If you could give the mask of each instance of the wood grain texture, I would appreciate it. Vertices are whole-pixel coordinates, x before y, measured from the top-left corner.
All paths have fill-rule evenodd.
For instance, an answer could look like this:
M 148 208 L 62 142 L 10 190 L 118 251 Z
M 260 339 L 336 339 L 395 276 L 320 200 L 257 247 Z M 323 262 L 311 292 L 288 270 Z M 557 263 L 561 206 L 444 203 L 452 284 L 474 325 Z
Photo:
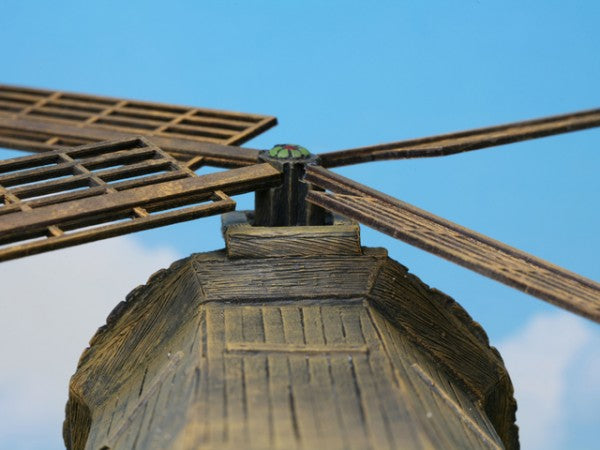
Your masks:
M 206 164 L 221 167 L 239 167 L 257 162 L 258 154 L 256 150 L 236 148 L 232 145 L 243 143 L 278 123 L 274 117 L 172 105 L 64 92 L 0 85 L 0 145 L 9 148 L 33 151 L 44 151 L 101 141 L 118 139 L 141 135 L 152 138 L 153 142 L 179 159 L 188 160 L 194 156 L 205 156 Z
M 251 225 L 251 212 L 237 211 L 222 215 L 222 224 L 223 234 L 226 242 L 227 254 L 229 258 L 264 258 L 290 256 L 346 255 L 362 255 L 359 224 L 338 217 L 334 219 L 334 226 L 318 226 L 264 227 Z
M 396 262 L 388 259 L 379 271 L 368 297 L 374 306 L 395 328 L 403 331 L 405 336 L 443 365 L 448 372 L 453 374 L 454 383 L 459 383 L 466 391 L 475 395 L 484 407 L 502 440 L 516 445 L 517 433 L 514 423 L 516 404 L 512 396 L 513 392 L 509 376 L 497 352 L 488 352 L 489 343 L 482 329 L 449 297 L 439 291 L 430 289 L 404 267 Z
M 278 184 L 281 174 L 268 163 L 200 176 L 142 137 L 115 141 L 93 144 L 0 162 L 0 261 L 93 241 L 233 210 L 236 203 L 227 196 Z
M 380 251 L 366 248 L 362 256 L 281 257 L 264 259 L 229 260 L 224 251 L 193 255 L 154 275 L 145 286 L 136 288 L 111 314 L 83 354 L 71 384 L 64 433 L 68 449 L 95 448 L 258 448 L 518 448 L 511 385 L 497 352 L 488 346 L 486 335 L 455 302 L 429 288 Z M 458 358 L 468 358 L 463 366 L 452 361 L 457 356 L 438 351 L 444 345 L 457 345 Z M 491 416 L 486 409 L 492 399 L 513 405 Z M 417 317 L 420 323 L 410 328 L 405 322 Z
M 324 167 L 337 167 L 365 162 L 382 160 L 442 156 L 449 155 L 516 142 L 600 126 L 600 109 L 591 110 L 519 122 L 422 138 L 325 153 L 320 155 L 321 163 Z
M 333 193 L 309 192 L 307 200 L 332 211 L 349 217 L 384 233 L 454 262 L 491 278 L 592 320 L 600 323 L 600 284 L 531 255 L 381 193 L 322 168 L 312 166 L 306 168 L 307 180 L 323 188 L 329 189 Z
M 317 258 L 301 257 L 279 257 L 276 262 L 271 258 L 258 259 L 250 258 L 229 260 L 225 254 L 212 252 L 198 255 L 192 262 L 198 276 L 198 282 L 206 299 L 212 301 L 222 300 L 251 301 L 255 299 L 286 299 L 315 298 L 315 289 L 319 289 L 319 295 L 323 297 L 344 298 L 366 295 L 377 268 L 382 262 L 381 258 L 387 253 L 379 249 L 365 249 L 364 256 L 326 255 Z

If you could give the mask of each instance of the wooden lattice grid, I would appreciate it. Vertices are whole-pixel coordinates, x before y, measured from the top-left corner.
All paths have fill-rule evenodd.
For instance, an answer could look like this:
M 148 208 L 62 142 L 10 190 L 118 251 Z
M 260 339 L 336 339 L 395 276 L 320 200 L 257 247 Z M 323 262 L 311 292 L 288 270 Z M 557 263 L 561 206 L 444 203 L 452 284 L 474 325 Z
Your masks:
M 0 162 L 0 261 L 168 224 L 233 210 L 236 204 L 220 188 L 236 193 L 251 190 L 256 182 L 259 187 L 266 178 L 270 183 L 278 177 L 278 172 L 264 165 L 199 176 L 193 170 L 202 165 L 202 158 L 196 158 L 186 165 L 179 162 L 143 137 L 122 140 L 62 149 Z
M 165 150 L 176 153 L 178 149 L 193 149 L 193 143 L 209 143 L 229 145 L 241 144 L 276 124 L 276 118 L 268 116 L 189 107 L 46 90 L 0 85 L 0 117 L 4 118 L 0 128 L 0 145 L 18 149 L 39 151 L 50 150 L 65 146 L 72 146 L 135 135 L 142 135 L 153 138 Z

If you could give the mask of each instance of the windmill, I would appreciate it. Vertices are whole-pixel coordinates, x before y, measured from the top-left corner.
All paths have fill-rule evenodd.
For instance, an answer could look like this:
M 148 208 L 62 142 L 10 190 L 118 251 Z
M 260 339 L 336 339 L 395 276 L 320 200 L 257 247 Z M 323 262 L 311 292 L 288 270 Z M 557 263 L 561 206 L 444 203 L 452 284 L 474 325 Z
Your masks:
M 198 256 L 153 278 L 145 291 L 137 291 L 108 318 L 108 328 L 95 336 L 72 381 L 64 437 L 70 448 L 127 446 L 140 441 L 192 447 L 200 443 L 229 446 L 236 435 L 230 424 L 243 424 L 244 433 L 268 438 L 254 445 L 303 445 L 316 435 L 329 437 L 333 446 L 354 428 L 357 441 L 383 447 L 397 444 L 465 443 L 472 439 L 482 446 L 517 446 L 512 389 L 501 363 L 485 343 L 480 331 L 451 300 L 414 280 L 384 255 L 361 248 L 356 221 L 590 319 L 600 322 L 600 286 L 596 283 L 329 171 L 339 166 L 379 160 L 442 156 L 592 127 L 600 125 L 600 110 L 594 110 L 463 132 L 315 155 L 298 145 L 280 144 L 265 152 L 237 146 L 274 125 L 277 120 L 269 117 L 0 85 L 0 146 L 40 153 L 0 162 L 0 261 L 224 212 L 225 254 Z M 428 425 L 439 415 L 428 410 L 424 417 L 399 411 L 398 404 L 386 404 L 379 409 L 365 406 L 365 391 L 372 383 L 395 382 L 363 375 L 352 374 L 361 400 L 355 416 L 338 411 L 340 428 L 329 430 L 307 425 L 300 400 L 328 394 L 317 389 L 302 391 L 303 381 L 286 384 L 290 397 L 281 401 L 291 413 L 289 432 L 279 435 L 271 403 L 266 425 L 247 411 L 253 398 L 241 396 L 244 413 L 224 428 L 223 420 L 200 431 L 185 428 L 206 420 L 188 416 L 170 422 L 169 436 L 132 431 L 132 423 L 144 420 L 152 400 L 156 409 L 166 377 L 183 370 L 189 379 L 203 379 L 204 369 L 185 368 L 186 353 L 178 350 L 140 370 L 112 367 L 109 373 L 97 365 L 116 356 L 108 353 L 116 336 L 131 328 L 132 314 L 145 303 L 162 305 L 167 284 L 171 292 L 182 288 L 171 284 L 190 268 L 201 278 L 199 293 L 208 300 L 198 318 L 207 328 L 207 352 L 221 344 L 217 353 L 240 359 L 242 381 L 259 354 L 270 372 L 286 354 L 288 379 L 305 370 L 293 365 L 295 357 L 325 359 L 330 372 L 338 356 L 373 361 L 381 351 L 413 345 L 426 355 L 421 362 L 411 362 L 410 375 L 398 375 L 403 357 L 390 364 L 397 388 L 416 377 L 424 384 L 413 387 L 420 397 L 434 395 L 436 412 L 448 407 L 456 413 L 456 423 L 444 422 Z M 257 291 L 240 293 L 249 286 L 265 291 L 261 306 L 262 342 L 244 337 L 215 339 L 216 316 L 225 318 L 222 326 L 236 334 L 236 323 L 253 333 Z M 303 331 L 303 342 L 269 342 L 265 332 L 274 304 L 283 326 L 298 322 Z M 327 344 L 326 320 L 332 310 L 342 318 L 342 336 L 331 349 Z M 255 212 L 234 213 L 233 194 L 256 191 Z M 460 359 L 471 347 L 464 343 L 464 332 L 477 346 L 488 366 Z M 320 331 L 307 332 L 316 302 L 319 306 L 322 344 L 309 342 Z M 299 320 L 293 318 L 280 296 L 286 293 L 301 300 Z M 90 381 L 115 376 L 109 383 L 110 396 L 92 392 Z M 406 416 L 417 417 L 409 428 L 420 430 L 415 436 L 395 435 L 396 425 L 407 422 Z M 349 342 L 347 333 L 353 319 L 358 321 L 364 342 Z M 229 170 L 199 177 L 193 170 L 205 165 Z M 118 407 L 124 392 L 132 392 L 135 384 L 139 399 Z M 204 407 L 212 405 L 210 383 L 223 377 L 209 375 Z M 339 298 L 369 297 L 367 304 L 340 303 Z M 377 442 L 375 429 L 387 420 L 386 439 Z M 174 318 L 168 314 L 157 330 L 171 329 Z M 229 420 L 231 405 L 225 401 L 217 411 Z M 423 296 L 423 305 L 401 304 L 414 296 Z M 366 338 L 363 320 L 379 334 Z M 112 426 L 114 411 L 122 411 L 121 424 Z M 331 388 L 338 407 L 347 401 Z M 438 365 L 446 375 L 438 380 L 432 373 Z M 467 414 L 469 400 L 479 416 Z M 241 303 L 241 308 L 229 310 L 232 299 Z M 467 345 L 452 355 L 451 345 Z M 406 282 L 413 290 L 398 294 Z M 456 432 L 457 423 L 471 431 Z M 315 298 L 328 291 L 326 302 Z M 253 407 L 260 411 L 261 402 L 255 398 Z M 223 295 L 228 289 L 236 293 L 231 298 Z M 368 294 L 356 294 L 368 284 Z M 440 323 L 452 322 L 448 332 Z M 142 331 L 129 335 L 131 343 Z M 319 275 L 305 264 L 320 268 Z

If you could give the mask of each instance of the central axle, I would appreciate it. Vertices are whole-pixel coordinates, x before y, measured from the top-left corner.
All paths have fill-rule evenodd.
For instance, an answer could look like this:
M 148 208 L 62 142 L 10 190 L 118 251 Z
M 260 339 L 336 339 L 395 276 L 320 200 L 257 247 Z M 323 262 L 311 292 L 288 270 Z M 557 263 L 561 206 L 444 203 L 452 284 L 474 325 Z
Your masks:
M 285 144 L 277 144 L 270 150 L 261 152 L 259 159 L 272 165 L 282 172 L 282 183 L 279 187 L 256 191 L 255 198 L 255 209 L 254 226 L 282 226 L 311 225 L 325 225 L 330 215 L 324 209 L 306 202 L 306 195 L 311 186 L 302 181 L 306 164 L 316 164 L 318 157 L 312 154 L 305 148 L 297 145 Z

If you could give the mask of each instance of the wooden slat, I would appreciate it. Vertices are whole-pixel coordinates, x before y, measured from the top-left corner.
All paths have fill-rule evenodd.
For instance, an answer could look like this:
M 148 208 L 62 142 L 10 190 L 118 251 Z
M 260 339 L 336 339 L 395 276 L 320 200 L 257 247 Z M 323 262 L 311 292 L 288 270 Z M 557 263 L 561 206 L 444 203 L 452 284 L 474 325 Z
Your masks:
M 188 135 L 193 135 L 199 137 L 204 141 L 218 143 L 223 139 L 226 139 L 230 137 L 232 133 L 218 131 L 214 131 L 201 127 L 191 127 L 174 125 L 176 126 L 168 126 L 162 133 L 165 135 L 171 136 L 185 140 Z
M 7 99 L 3 98 L 0 94 L 0 110 L 7 111 L 18 112 L 20 111 L 27 106 L 26 102 L 19 101 L 15 101 L 12 99 Z
M 129 138 L 140 133 L 129 133 L 123 130 L 119 131 L 100 126 L 92 127 L 92 124 L 85 124 L 73 125 L 65 123 L 47 121 L 37 118 L 13 119 L 0 114 L 0 146 L 22 150 L 43 151 L 60 148 L 60 145 L 51 145 L 32 140 L 28 137 L 18 138 L 11 136 L 5 136 L 8 130 L 14 133 L 20 131 L 38 134 L 44 140 L 55 137 L 60 139 L 67 138 L 83 139 L 93 142 Z M 186 155 L 190 158 L 196 156 L 201 156 L 205 157 L 206 164 L 221 167 L 237 167 L 254 164 L 258 161 L 258 151 L 249 149 L 207 142 L 193 141 L 176 137 L 152 136 L 152 141 L 162 149 Z
M 351 149 L 327 153 L 320 155 L 321 163 L 324 167 L 335 167 L 379 160 L 400 159 L 449 155 L 479 149 L 547 136 L 600 126 L 600 109 L 585 111 L 508 124 L 422 138 Z
M 39 198 L 27 200 L 23 200 L 18 203 L 6 205 L 0 208 L 0 216 L 14 212 L 21 209 L 21 205 L 26 205 L 32 209 L 48 205 L 58 204 L 73 200 L 86 198 L 104 194 L 106 192 L 106 188 L 102 186 L 98 186 L 83 190 L 71 191 L 60 194 Z
M 188 175 L 184 170 L 175 170 L 169 172 L 150 175 L 141 179 L 133 179 L 114 182 L 110 183 L 110 186 L 117 191 L 121 191 L 131 189 L 142 186 L 148 186 L 179 179 L 184 178 Z
M 36 183 L 17 187 L 10 191 L 22 199 L 30 198 L 36 196 L 46 195 L 51 193 L 65 191 L 89 185 L 89 177 L 86 175 L 74 175 L 67 178 L 58 178 L 53 180 L 40 183 Z
M 277 119 L 269 116 L 185 107 L 156 103 L 126 100 L 96 96 L 0 85 L 0 146 L 31 151 L 46 151 L 59 147 L 50 141 L 62 140 L 61 146 L 69 140 L 85 141 L 84 143 L 121 138 L 140 134 L 150 137 L 164 150 L 182 155 L 206 157 L 205 164 L 223 167 L 240 167 L 257 162 L 258 151 L 233 147 L 232 144 L 240 144 L 275 125 Z
M 180 123 L 175 123 L 177 124 L 169 125 L 165 130 L 165 132 L 171 134 L 186 134 L 186 133 L 199 136 L 213 137 L 217 139 L 225 139 L 227 140 L 233 137 L 237 137 L 235 131 L 224 129 L 216 129 L 213 127 L 209 127 L 199 124 L 192 125 Z
M 54 237 L 6 248 L 0 248 L 0 262 L 53 250 L 118 236 L 135 232 L 199 218 L 235 210 L 235 201 L 230 200 L 221 200 L 213 203 L 200 205 L 165 213 L 152 215 L 125 222 L 106 225 L 91 229 Z
M 232 120 L 220 118 L 196 116 L 192 115 L 181 120 L 180 124 L 187 125 L 212 126 L 217 128 L 221 128 L 227 130 L 243 131 L 249 126 L 254 126 L 256 122 L 252 121 Z
M 41 91 L 38 93 L 33 94 L 22 92 L 12 89 L 6 89 L 3 85 L 1 90 L 0 88 L 0 98 L 9 99 L 26 104 L 33 104 L 39 100 L 43 98 L 52 94 L 52 92 L 48 91 Z
M 306 198 L 309 202 L 354 219 L 366 225 L 494 279 L 600 323 L 600 284 L 504 244 L 352 181 L 320 167 L 307 166 L 305 180 L 333 193 L 310 191 Z
M 142 118 L 124 116 L 120 114 L 116 115 L 111 114 L 110 116 L 98 118 L 94 123 L 101 124 L 116 125 L 124 128 L 139 129 L 140 131 L 147 130 L 152 130 L 168 122 L 163 120 L 141 119 Z
M 142 175 L 153 173 L 164 170 L 168 170 L 171 166 L 172 162 L 161 160 L 150 160 L 119 167 L 98 171 L 94 172 L 99 178 L 106 182 Z
M 15 137 L 13 135 L 13 130 L 0 128 L 0 148 L 7 148 L 38 152 L 45 152 L 59 149 L 62 146 L 58 144 L 48 144 L 44 142 L 52 138 L 51 136 L 42 138 L 40 141 L 27 136 Z M 86 139 L 84 143 L 94 142 L 94 140 Z
M 35 116 L 47 117 L 51 118 L 72 120 L 77 122 L 84 121 L 95 114 L 91 112 L 84 112 L 79 109 L 73 110 L 65 108 L 58 108 L 44 104 L 46 105 L 37 108 L 27 113 L 28 115 Z
M 60 163 L 44 167 L 38 167 L 30 169 L 26 169 L 21 171 L 8 173 L 0 176 L 0 186 L 9 187 L 16 184 L 20 184 L 43 180 L 69 174 L 72 173 L 72 164 L 66 163 Z
M 96 145 L 86 145 L 71 149 L 61 148 L 63 150 L 13 158 L 0 161 L 0 173 L 4 173 L 31 168 L 39 168 L 44 165 L 55 163 L 59 158 L 59 154 L 65 153 L 77 159 L 86 158 L 84 164 L 90 168 L 100 168 L 112 165 L 129 163 L 150 157 L 157 152 L 157 147 L 154 145 L 147 145 L 147 141 L 138 140 L 143 144 L 136 144 L 137 138 L 125 138 L 127 139 L 116 141 L 111 141 Z
M 52 107 L 74 111 L 79 111 L 93 113 L 98 113 L 105 109 L 107 105 L 101 104 L 94 104 L 90 102 L 82 102 L 75 100 L 70 100 L 63 97 L 48 102 L 47 105 Z
M 227 139 L 226 143 L 230 145 L 239 144 L 245 142 L 262 133 L 266 129 L 271 127 L 271 118 L 265 118 L 258 122 L 254 125 L 249 127 L 243 131 L 241 131 L 237 134 Z

